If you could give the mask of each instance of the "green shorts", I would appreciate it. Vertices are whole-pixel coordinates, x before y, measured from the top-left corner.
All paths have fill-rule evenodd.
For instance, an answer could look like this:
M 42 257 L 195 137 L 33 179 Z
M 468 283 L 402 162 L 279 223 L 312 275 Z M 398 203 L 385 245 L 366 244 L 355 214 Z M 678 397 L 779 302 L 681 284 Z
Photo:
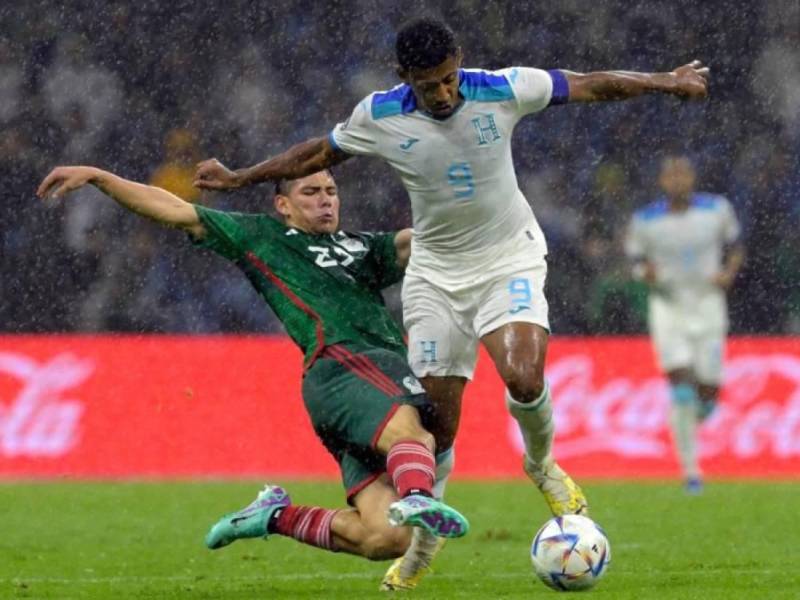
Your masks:
M 352 346 L 334 345 L 326 347 L 321 355 L 305 373 L 302 388 L 303 399 L 315 431 L 340 466 L 348 502 L 361 490 L 385 472 L 386 464 L 385 456 L 375 451 L 375 446 L 386 425 L 399 407 L 405 404 L 417 407 L 423 422 L 427 422 L 430 416 L 430 405 L 422 387 L 411 371 L 405 356 L 393 351 L 379 348 L 356 349 Z

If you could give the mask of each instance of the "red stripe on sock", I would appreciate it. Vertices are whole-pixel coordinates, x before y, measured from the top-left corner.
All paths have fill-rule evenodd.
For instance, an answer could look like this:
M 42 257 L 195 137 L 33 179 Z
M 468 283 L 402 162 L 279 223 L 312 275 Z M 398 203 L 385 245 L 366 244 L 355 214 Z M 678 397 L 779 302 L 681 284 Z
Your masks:
M 431 495 L 435 476 L 435 459 L 430 449 L 420 442 L 412 440 L 403 440 L 392 446 L 387 455 L 387 472 L 392 480 L 395 488 L 400 496 L 404 497 L 412 490 L 416 489 Z
M 331 528 L 333 519 L 338 511 L 316 507 L 290 505 L 281 512 L 275 525 L 275 532 L 281 535 L 291 537 L 303 543 L 324 549 L 334 551 Z

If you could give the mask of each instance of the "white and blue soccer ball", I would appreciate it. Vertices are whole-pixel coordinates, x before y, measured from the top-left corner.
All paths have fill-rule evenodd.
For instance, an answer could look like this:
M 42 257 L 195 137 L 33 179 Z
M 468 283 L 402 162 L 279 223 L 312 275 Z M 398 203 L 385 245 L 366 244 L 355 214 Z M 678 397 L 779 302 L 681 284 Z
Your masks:
M 604 531 L 593 521 L 587 517 L 578 515 L 566 515 L 550 519 L 543 525 L 534 538 L 531 548 L 531 558 L 536 575 L 548 586 L 559 591 L 585 590 L 594 586 L 604 576 L 611 559 L 610 545 Z

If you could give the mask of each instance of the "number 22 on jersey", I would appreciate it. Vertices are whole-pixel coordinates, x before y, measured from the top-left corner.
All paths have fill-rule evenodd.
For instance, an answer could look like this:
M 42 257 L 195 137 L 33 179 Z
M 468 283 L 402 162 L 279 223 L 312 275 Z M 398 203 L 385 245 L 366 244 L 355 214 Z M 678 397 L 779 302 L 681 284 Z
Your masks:
M 345 267 L 351 264 L 354 260 L 353 256 L 343 249 L 336 247 L 308 246 L 308 250 L 316 254 L 315 264 L 320 267 L 326 268 L 340 265 Z M 342 259 L 338 260 L 330 255 L 331 250 Z

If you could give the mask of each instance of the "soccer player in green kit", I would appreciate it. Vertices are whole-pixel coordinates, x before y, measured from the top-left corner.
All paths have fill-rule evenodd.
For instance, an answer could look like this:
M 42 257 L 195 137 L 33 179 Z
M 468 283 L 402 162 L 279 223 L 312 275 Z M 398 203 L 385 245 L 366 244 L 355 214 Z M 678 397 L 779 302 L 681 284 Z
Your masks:
M 250 505 L 219 520 L 208 533 L 205 543 L 214 550 L 239 539 L 280 534 L 323 549 L 347 552 L 377 560 L 402 556 L 409 544 L 413 525 L 441 537 L 460 537 L 468 531 L 468 521 L 455 510 L 433 498 L 435 438 L 421 425 L 429 402 L 407 364 L 403 336 L 384 306 L 379 290 L 399 280 L 410 255 L 410 230 L 386 234 L 342 232 L 339 228 L 339 200 L 334 180 L 328 170 L 276 185 L 275 205 L 285 224 L 266 215 L 224 212 L 193 205 L 160 188 L 132 182 L 93 167 L 57 167 L 43 180 L 36 194 L 56 198 L 90 183 L 128 210 L 168 226 L 184 230 L 197 245 L 211 249 L 237 264 L 284 324 L 287 331 L 304 352 L 303 399 L 318 437 L 339 462 L 351 509 L 337 510 L 291 504 L 288 494 L 279 486 L 267 486 Z

